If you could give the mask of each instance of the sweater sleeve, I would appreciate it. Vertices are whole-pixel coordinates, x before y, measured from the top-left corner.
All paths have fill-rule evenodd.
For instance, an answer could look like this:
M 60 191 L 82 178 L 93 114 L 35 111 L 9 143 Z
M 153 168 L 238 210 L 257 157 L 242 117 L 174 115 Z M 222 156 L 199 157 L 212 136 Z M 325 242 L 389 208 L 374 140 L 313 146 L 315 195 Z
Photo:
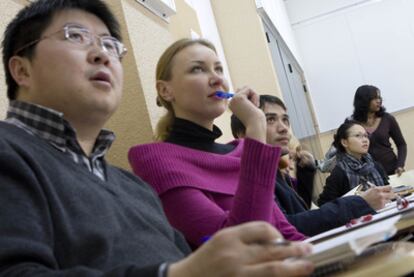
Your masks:
M 308 236 L 313 236 L 325 231 L 344 225 L 352 219 L 360 217 L 367 214 L 374 214 L 375 212 L 361 196 L 347 196 L 325 203 L 318 209 L 306 211 L 286 216 L 291 224 L 293 224 L 299 231 Z
M 246 139 L 245 146 L 242 156 L 239 182 L 239 186 L 234 201 L 234 206 L 239 206 L 240 210 L 230 213 L 230 217 L 236 215 L 240 217 L 246 217 L 246 221 L 257 220 L 264 220 L 272 223 L 281 233 L 286 239 L 293 240 L 302 240 L 306 237 L 297 231 L 295 227 L 290 224 L 275 202 L 273 195 L 276 177 L 276 173 L 280 156 L 280 147 L 275 152 L 274 147 L 269 145 L 260 143 L 254 140 Z
M 46 195 L 34 171 L 26 160 L 9 151 L 4 150 L 6 147 L 0 143 L 0 198 L 1 207 L 0 212 L 0 275 L 15 276 L 153 276 L 157 276 L 158 265 L 140 268 L 132 264 L 119 265 L 118 267 L 104 270 L 74 264 L 71 268 L 60 269 L 59 257 L 55 256 L 54 249 L 56 241 L 53 223 L 51 219 L 51 212 Z
M 245 222 L 257 220 L 269 222 L 279 229 L 288 239 L 304 239 L 303 235 L 297 232 L 295 228 L 289 224 L 287 220 L 276 206 L 273 197 L 274 184 L 280 149 L 263 144 L 253 140 L 246 139 L 242 156 L 238 186 L 230 209 L 226 210 L 219 206 L 216 202 L 231 201 L 226 195 L 222 196 L 195 187 L 176 187 L 165 192 L 160 195 L 167 216 L 171 224 L 183 233 L 193 247 L 197 247 L 203 242 L 203 238 L 212 235 L 219 230 L 225 227 L 237 225 Z
M 329 201 L 334 200 L 338 198 L 347 193 L 350 189 L 348 178 L 343 170 L 337 166 L 336 166 L 326 180 L 326 183 L 322 192 L 319 197 L 318 201 L 318 205 L 321 206 Z
M 407 145 L 400 128 L 398 123 L 395 118 L 391 115 L 390 116 L 390 136 L 393 140 L 397 148 L 398 153 L 397 158 L 397 167 L 404 167 L 407 155 Z

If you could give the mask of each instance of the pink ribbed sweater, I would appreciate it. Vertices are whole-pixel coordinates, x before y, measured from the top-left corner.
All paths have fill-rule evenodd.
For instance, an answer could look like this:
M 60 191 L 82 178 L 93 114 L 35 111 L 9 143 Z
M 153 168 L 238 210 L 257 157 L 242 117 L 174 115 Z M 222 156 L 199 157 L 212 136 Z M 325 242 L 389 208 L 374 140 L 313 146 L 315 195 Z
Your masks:
M 184 234 L 193 247 L 201 244 L 203 237 L 208 236 L 225 227 L 255 220 L 261 220 L 273 224 L 288 240 L 301 240 L 306 238 L 294 228 L 287 220 L 274 201 L 274 190 L 275 180 L 280 154 L 280 148 L 274 147 L 249 139 L 231 142 L 236 145 L 234 150 L 227 154 L 216 154 L 197 150 L 169 143 L 153 143 L 132 147 L 129 152 L 129 161 L 135 173 L 151 185 L 159 195 L 170 223 Z

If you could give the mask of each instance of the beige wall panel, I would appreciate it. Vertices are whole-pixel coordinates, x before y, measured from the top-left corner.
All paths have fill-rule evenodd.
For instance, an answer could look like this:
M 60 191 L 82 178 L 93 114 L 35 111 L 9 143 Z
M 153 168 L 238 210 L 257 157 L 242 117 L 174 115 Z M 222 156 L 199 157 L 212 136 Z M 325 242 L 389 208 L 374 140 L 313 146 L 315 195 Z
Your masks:
M 165 27 L 165 22 L 158 18 L 134 0 L 119 0 L 110 2 L 111 7 L 119 19 L 123 33 L 124 41 L 128 49 L 128 55 L 123 59 L 124 71 L 124 86 L 122 102 L 118 110 L 109 122 L 107 127 L 115 131 L 117 138 L 108 155 L 108 159 L 115 165 L 128 169 L 127 153 L 130 147 L 137 144 L 152 142 L 153 132 L 152 124 L 157 120 L 161 110 L 155 104 L 155 93 L 154 82 L 155 63 L 165 45 L 170 43 L 172 39 Z
M 175 0 L 176 10 L 177 13 L 171 17 L 169 26 L 171 34 L 173 35 L 174 39 L 187 38 L 191 38 L 191 30 L 195 31 L 197 34 L 201 35 L 201 31 L 196 13 L 184 0 Z
M 177 14 L 172 17 L 169 24 L 133 0 L 120 0 L 109 2 L 121 22 L 124 33 L 124 39 L 129 51 L 124 61 L 124 94 L 121 106 L 107 126 L 117 133 L 117 139 L 108 156 L 110 161 L 119 166 L 129 169 L 127 158 L 127 151 L 132 145 L 146 143 L 152 141 L 154 129 L 158 120 L 164 113 L 164 109 L 156 106 L 155 71 L 157 61 L 164 50 L 176 39 L 184 36 L 189 37 L 191 28 L 196 31 L 200 30 L 195 12 L 182 0 L 176 1 Z
M 254 0 L 211 0 L 213 10 L 216 20 L 233 83 L 235 88 L 245 85 L 249 85 L 260 93 L 273 94 L 281 96 L 280 90 L 272 63 L 271 55 L 268 48 L 261 19 L 257 13 Z
M 14 16 L 24 5 L 26 1 L 0 1 L 0 31 L 2 35 L 1 37 L 3 38 L 3 34 L 6 27 L 8 23 L 12 20 Z M 1 92 L 0 97 L 0 117 L 1 119 L 5 118 L 6 113 L 8 104 L 7 93 L 7 88 L 6 88 L 4 68 L 3 63 L 1 58 L 0 61 L 1 65 L 0 72 L 1 79 L 0 82 L 0 88 Z
M 399 124 L 404 137 L 407 144 L 408 151 L 407 152 L 407 158 L 405 168 L 408 169 L 414 169 L 414 130 L 413 126 L 414 118 L 414 108 L 410 108 L 400 112 L 393 113 L 393 114 L 396 118 Z
M 211 0 L 212 7 L 215 17 L 234 88 L 238 88 L 247 85 L 254 89 L 260 94 L 271 94 L 282 97 L 280 89 L 272 62 L 271 54 L 268 48 L 261 19 L 257 13 L 254 0 Z M 230 124 L 230 112 L 224 114 L 216 120 L 216 124 L 222 129 L 224 135 L 217 141 L 226 142 L 232 139 Z

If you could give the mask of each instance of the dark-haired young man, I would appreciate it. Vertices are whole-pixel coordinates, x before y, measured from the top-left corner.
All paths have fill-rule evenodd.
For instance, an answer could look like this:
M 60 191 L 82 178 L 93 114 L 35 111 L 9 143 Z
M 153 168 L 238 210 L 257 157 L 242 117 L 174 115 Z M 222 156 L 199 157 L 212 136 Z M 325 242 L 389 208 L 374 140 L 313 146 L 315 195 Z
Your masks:
M 24 8 L 7 27 L 3 43 L 3 56 L 10 103 L 6 120 L 0 123 L 0 275 L 15 276 L 217 276 L 229 275 L 242 276 L 269 275 L 294 276 L 310 274 L 313 266 L 303 261 L 281 261 L 285 258 L 307 253 L 307 245 L 273 246 L 265 243 L 281 236 L 277 231 L 265 223 L 250 223 L 221 231 L 195 252 L 189 255 L 189 248 L 182 236 L 168 224 L 158 200 L 151 189 L 139 179 L 128 172 L 107 164 L 103 158 L 114 138 L 113 132 L 101 129 L 118 106 L 121 98 L 123 73 L 121 59 L 126 51 L 121 41 L 118 23 L 106 5 L 101 0 L 38 0 Z
M 347 223 L 351 219 L 356 218 L 369 213 L 374 213 L 376 209 L 380 209 L 391 199 L 392 195 L 390 187 L 378 187 L 368 190 L 362 197 L 358 196 L 353 196 L 343 197 L 325 204 L 318 209 L 312 210 L 308 210 L 303 201 L 288 183 L 289 176 L 285 176 L 278 170 L 275 189 L 275 199 L 281 209 L 285 214 L 289 222 L 293 225 L 301 232 L 309 236 L 312 236 Z M 269 95 L 260 95 L 260 107 L 265 113 L 267 124 L 267 143 L 280 146 L 285 155 L 289 153 L 288 145 L 291 137 L 290 130 L 290 123 L 286 108 L 284 104 L 279 98 Z M 232 133 L 238 137 L 243 137 L 244 131 L 244 127 L 238 119 L 233 115 L 231 121 Z M 299 186 L 304 184 L 297 184 Z

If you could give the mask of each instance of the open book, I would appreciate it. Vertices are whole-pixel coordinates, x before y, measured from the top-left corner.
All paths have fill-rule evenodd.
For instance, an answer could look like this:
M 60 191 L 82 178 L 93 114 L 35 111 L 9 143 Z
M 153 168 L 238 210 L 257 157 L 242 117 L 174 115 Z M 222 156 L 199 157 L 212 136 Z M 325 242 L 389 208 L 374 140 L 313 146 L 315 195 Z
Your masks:
M 396 215 L 392 217 L 363 227 L 352 230 L 314 244 L 312 254 L 307 257 L 306 258 L 314 263 L 316 267 L 321 266 L 357 256 L 361 254 L 367 247 L 376 243 L 385 241 L 395 235 L 397 231 L 396 223 L 400 220 L 401 215 Z M 320 241 L 323 237 L 323 233 L 322 236 L 318 236 L 308 239 L 307 242 Z
M 388 240 L 395 235 L 403 235 L 414 229 L 414 207 L 410 207 L 403 210 L 399 210 L 395 208 L 373 216 L 371 220 L 363 222 L 362 221 L 349 227 L 344 226 L 333 229 L 310 238 L 306 240 L 314 245 L 312 254 L 305 258 L 315 263 L 316 268 L 312 276 L 326 276 L 335 272 L 344 270 L 346 268 L 369 256 L 375 256 L 381 254 L 387 246 L 387 244 L 377 244 Z M 413 262 L 414 260 L 414 251 L 410 254 Z M 414 245 L 410 245 L 410 249 L 414 249 Z M 414 264 L 410 270 L 414 270 Z
M 397 216 L 399 216 L 398 221 L 394 223 L 395 227 L 396 227 L 398 232 L 404 232 L 408 228 L 414 225 L 414 207 L 412 203 L 410 206 L 402 210 L 398 210 L 396 206 L 381 213 L 373 215 L 371 220 L 364 222 L 360 222 L 351 226 L 351 228 L 344 226 L 338 227 L 327 231 L 320 234 L 307 239 L 306 241 L 314 244 L 318 244 L 327 240 L 335 238 L 341 236 L 359 229 L 367 228 L 370 224 L 371 225 L 378 223 L 383 222 L 387 219 Z

